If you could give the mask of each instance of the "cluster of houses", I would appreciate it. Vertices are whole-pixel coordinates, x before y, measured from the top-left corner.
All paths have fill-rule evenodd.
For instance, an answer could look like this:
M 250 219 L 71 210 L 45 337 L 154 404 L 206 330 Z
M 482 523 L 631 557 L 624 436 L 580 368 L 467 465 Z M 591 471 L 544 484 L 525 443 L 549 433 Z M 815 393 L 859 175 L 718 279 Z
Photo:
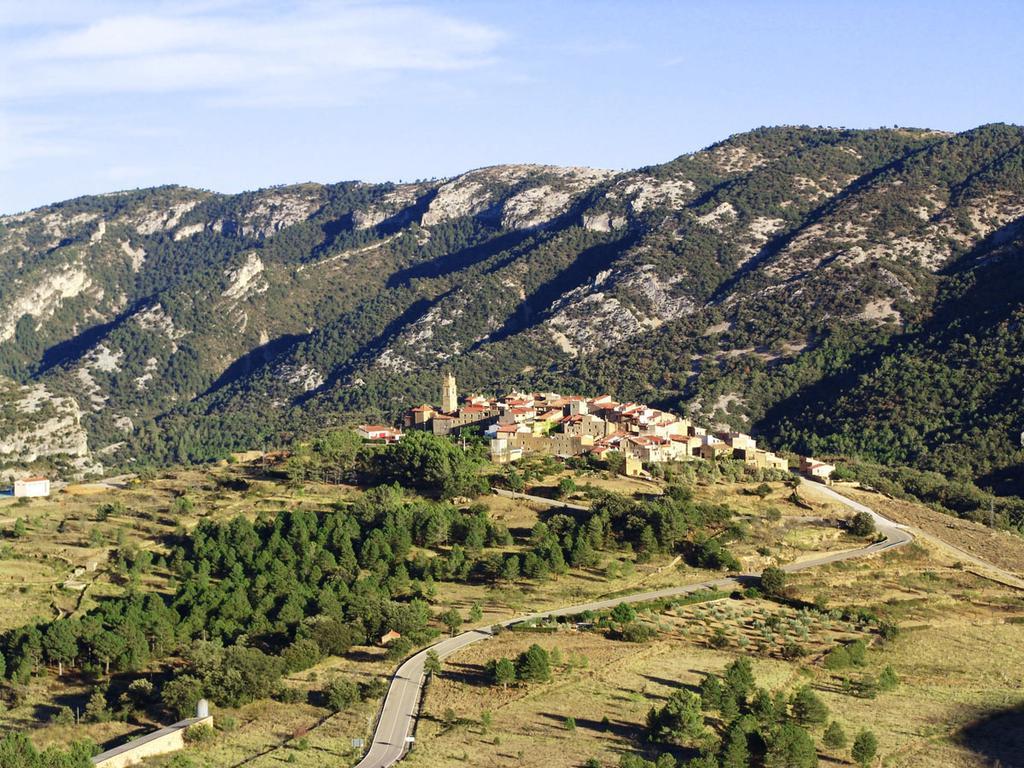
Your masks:
M 606 395 L 591 398 L 548 392 L 525 393 L 515 392 L 500 398 L 472 395 L 459 402 L 455 378 L 450 373 L 443 377 L 440 409 L 426 404 L 411 408 L 404 417 L 404 428 L 427 430 L 439 435 L 450 435 L 467 426 L 482 430 L 489 443 L 491 460 L 500 464 L 513 462 L 532 452 L 565 458 L 589 454 L 601 459 L 616 451 L 624 457 L 624 474 L 636 476 L 644 474 L 643 465 L 701 459 L 732 458 L 755 468 L 789 470 L 788 460 L 758 447 L 755 438 L 737 431 L 715 432 L 696 425 L 687 418 L 640 403 L 621 403 Z M 392 442 L 401 438 L 401 431 L 384 426 L 364 425 L 358 429 L 366 440 Z M 834 467 L 808 458 L 801 461 L 801 471 L 825 483 Z

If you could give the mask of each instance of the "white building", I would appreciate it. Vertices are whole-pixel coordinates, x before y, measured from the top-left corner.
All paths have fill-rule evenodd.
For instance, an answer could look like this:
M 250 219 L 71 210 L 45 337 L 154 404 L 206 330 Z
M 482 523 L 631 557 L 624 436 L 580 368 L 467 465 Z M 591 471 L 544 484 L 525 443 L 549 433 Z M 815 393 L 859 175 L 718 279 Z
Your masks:
M 402 438 L 402 432 L 385 425 L 362 425 L 357 428 L 358 435 L 365 440 L 370 441 L 382 441 L 388 443 L 396 442 Z
M 45 497 L 50 495 L 50 482 L 47 478 L 40 476 L 33 476 L 19 479 L 14 482 L 14 497 Z

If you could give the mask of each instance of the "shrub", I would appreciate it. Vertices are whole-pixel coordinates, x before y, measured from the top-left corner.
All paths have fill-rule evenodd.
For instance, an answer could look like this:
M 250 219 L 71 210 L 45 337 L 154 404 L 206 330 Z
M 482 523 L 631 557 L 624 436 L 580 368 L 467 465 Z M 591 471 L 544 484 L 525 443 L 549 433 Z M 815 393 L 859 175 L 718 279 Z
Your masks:
M 809 686 L 802 686 L 794 695 L 791 706 L 794 717 L 803 724 L 817 724 L 825 722 L 828 716 L 828 710 L 825 704 Z
M 383 696 L 386 692 L 388 688 L 388 684 L 385 680 L 378 677 L 373 677 L 368 680 L 360 682 L 358 686 L 361 700 L 368 700 L 377 699 Z
M 869 513 L 861 511 L 856 513 L 851 519 L 848 524 L 848 530 L 852 535 L 865 538 L 876 534 L 876 528 L 874 518 Z
M 853 744 L 851 751 L 851 756 L 857 764 L 865 768 L 870 765 L 877 753 L 878 744 L 875 735 L 870 730 L 862 730 L 857 736 Z
M 887 665 L 880 674 L 878 680 L 878 688 L 882 691 L 890 691 L 896 688 L 899 683 L 899 678 L 891 666 Z
M 786 580 L 786 574 L 782 569 L 774 566 L 769 566 L 763 570 L 760 579 L 760 589 L 768 598 L 781 596 L 784 592 Z
M 824 659 L 824 663 L 826 668 L 833 671 L 845 669 L 851 666 L 852 663 L 849 652 L 845 646 L 839 645 L 828 652 Z
M 785 643 L 780 652 L 782 657 L 787 660 L 795 660 L 806 656 L 808 653 L 807 649 L 795 642 L 790 641 Z
M 324 690 L 325 695 L 328 706 L 335 712 L 345 711 L 359 700 L 359 690 L 355 683 L 345 678 L 339 677 L 330 681 Z
M 652 639 L 656 634 L 656 630 L 651 626 L 637 622 L 634 622 L 623 627 L 620 634 L 623 640 L 628 642 L 639 643 L 646 642 Z
M 898 637 L 900 630 L 897 623 L 889 621 L 884 621 L 879 623 L 878 627 L 879 635 L 885 640 L 890 641 Z
M 301 690 L 287 686 L 282 686 L 274 693 L 273 698 L 281 703 L 294 704 L 301 702 L 306 697 Z
M 850 661 L 854 666 L 863 666 L 866 662 L 867 646 L 863 639 L 859 639 L 846 646 Z
M 183 737 L 185 742 L 190 745 L 201 745 L 211 743 L 215 738 L 215 732 L 213 727 L 206 723 L 195 725 L 185 730 Z
M 188 675 L 181 675 L 170 681 L 163 686 L 161 693 L 161 699 L 165 707 L 180 719 L 192 717 L 196 710 L 196 705 L 203 695 L 203 682 L 196 677 Z
M 105 722 L 109 721 L 111 717 L 104 692 L 100 689 L 96 689 L 91 696 L 86 705 L 84 715 L 86 720 L 92 722 Z
M 312 639 L 301 638 L 296 640 L 284 650 L 281 654 L 285 672 L 294 673 L 307 669 L 315 665 L 322 658 L 321 649 L 317 642 Z
M 823 743 L 830 749 L 837 750 L 845 748 L 847 744 L 847 737 L 841 725 L 836 721 L 832 721 L 824 733 L 823 738 Z

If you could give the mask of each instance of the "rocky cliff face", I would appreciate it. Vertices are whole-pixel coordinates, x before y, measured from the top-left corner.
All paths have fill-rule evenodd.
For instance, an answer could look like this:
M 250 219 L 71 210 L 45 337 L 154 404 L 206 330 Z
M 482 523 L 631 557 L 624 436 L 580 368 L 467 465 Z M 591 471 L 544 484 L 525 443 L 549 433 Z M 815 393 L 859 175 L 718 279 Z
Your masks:
M 452 366 L 468 386 L 498 388 L 521 382 L 601 388 L 696 408 L 709 419 L 746 426 L 759 422 L 788 391 L 778 377 L 833 338 L 886 339 L 930 318 L 949 271 L 978 268 L 991 250 L 1018 236 L 1024 214 L 1023 131 L 1013 126 L 988 126 L 957 135 L 905 130 L 760 129 L 664 164 L 626 172 L 525 165 L 486 167 L 449 179 L 403 184 L 306 184 L 229 196 L 175 187 L 85 198 L 0 219 L 0 372 L 27 386 L 40 386 L 78 408 L 80 429 L 116 463 L 144 450 L 166 458 L 201 458 L 281 432 L 339 421 L 342 413 L 389 413 L 410 401 L 433 398 L 437 369 Z M 10 455 L 28 456 L 34 438 L 26 432 Z
M 78 476 L 101 471 L 103 467 L 94 460 L 89 449 L 88 437 L 81 423 L 81 412 L 74 397 L 57 397 L 42 384 L 20 386 L 8 380 L 0 379 L 0 472 L 7 478 L 17 474 L 17 467 L 31 464 L 41 459 L 54 462 L 66 472 Z

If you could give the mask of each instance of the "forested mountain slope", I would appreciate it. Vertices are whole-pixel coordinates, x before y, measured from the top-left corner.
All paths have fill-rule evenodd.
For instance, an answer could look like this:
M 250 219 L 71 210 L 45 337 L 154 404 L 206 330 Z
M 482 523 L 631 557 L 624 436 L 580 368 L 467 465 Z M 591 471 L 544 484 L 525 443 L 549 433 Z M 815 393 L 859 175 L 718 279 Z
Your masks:
M 958 135 L 919 130 L 757 129 L 662 165 L 619 173 L 581 168 L 498 165 L 444 180 L 402 184 L 307 184 L 229 196 L 171 187 L 83 198 L 0 219 L 0 376 L 75 401 L 91 455 L 112 466 L 142 455 L 157 461 L 200 459 L 359 416 L 390 416 L 414 401 L 435 400 L 438 371 L 451 367 L 463 387 L 502 390 L 517 384 L 609 392 L 693 410 L 708 420 L 756 428 L 782 447 L 850 452 L 1001 483 L 1021 467 L 1021 267 L 1024 208 L 1024 128 L 991 124 Z

